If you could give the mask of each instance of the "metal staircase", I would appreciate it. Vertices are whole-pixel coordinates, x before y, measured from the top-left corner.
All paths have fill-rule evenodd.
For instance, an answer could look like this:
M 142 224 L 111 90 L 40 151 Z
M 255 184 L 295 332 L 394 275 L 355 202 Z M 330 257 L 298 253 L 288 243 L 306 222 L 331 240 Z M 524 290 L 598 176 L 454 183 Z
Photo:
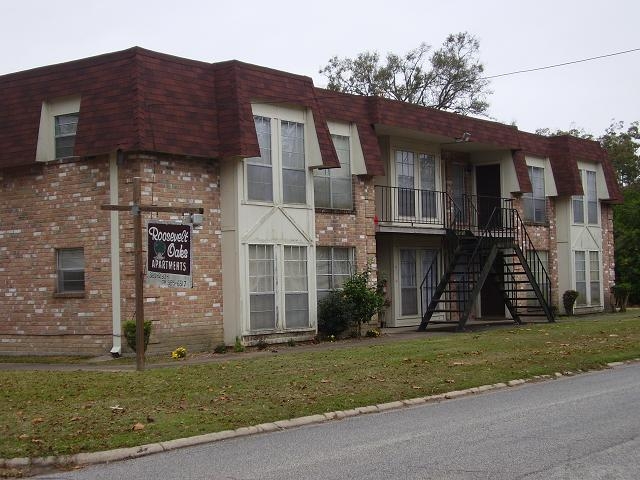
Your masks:
M 434 259 L 426 273 L 421 286 L 423 314 L 419 330 L 424 331 L 429 324 L 442 323 L 456 324 L 459 330 L 464 329 L 482 288 L 487 281 L 494 282 L 514 322 L 520 324 L 525 316 L 543 318 L 550 322 L 555 321 L 551 306 L 551 281 L 518 213 L 508 199 L 495 207 L 487 221 L 478 222 L 478 211 L 470 196 L 454 201 L 450 197 L 447 201 L 446 233 L 440 255 Z M 445 271 L 441 276 L 436 275 L 439 266 Z

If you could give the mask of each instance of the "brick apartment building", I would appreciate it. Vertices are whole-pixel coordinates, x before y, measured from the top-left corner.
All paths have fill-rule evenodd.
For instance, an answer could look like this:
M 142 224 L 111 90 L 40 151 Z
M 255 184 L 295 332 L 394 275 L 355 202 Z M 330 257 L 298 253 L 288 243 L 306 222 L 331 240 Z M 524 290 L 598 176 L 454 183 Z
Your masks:
M 137 48 L 2 76 L 0 86 L 0 354 L 83 354 L 120 353 L 123 349 L 122 322 L 134 316 L 133 223 L 131 213 L 102 210 L 103 204 L 130 204 L 133 177 L 142 177 L 142 204 L 202 207 L 204 219 L 193 227 L 192 289 L 144 287 L 145 316 L 154 322 L 149 352 L 166 352 L 180 345 L 203 350 L 240 338 L 246 344 L 308 338 L 315 336 L 317 300 L 342 283 L 349 273 L 370 266 L 379 279 L 384 279 L 390 304 L 380 321 L 388 327 L 453 322 L 461 326 L 477 318 L 551 316 L 567 288 L 579 291 L 577 311 L 599 311 L 608 305 L 614 270 L 611 204 L 622 200 L 607 154 L 597 143 L 567 136 L 541 137 L 510 126 L 385 99 L 336 93 L 314 87 L 310 78 L 234 61 L 210 64 L 165 55 Z M 146 213 L 144 219 L 183 222 L 181 214 Z

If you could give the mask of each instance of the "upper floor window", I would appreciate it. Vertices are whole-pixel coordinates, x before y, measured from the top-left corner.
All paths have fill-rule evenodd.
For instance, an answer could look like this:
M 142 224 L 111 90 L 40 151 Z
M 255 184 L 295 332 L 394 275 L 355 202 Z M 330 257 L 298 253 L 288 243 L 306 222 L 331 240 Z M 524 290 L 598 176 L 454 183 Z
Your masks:
M 289 203 L 302 204 L 306 203 L 306 178 L 304 144 L 304 125 L 300 123 L 287 121 L 281 121 L 282 168 L 283 188 L 283 199 L 284 203 Z
M 271 151 L 271 119 L 265 117 L 255 116 L 254 121 L 260 149 L 260 157 L 254 157 L 247 160 L 247 195 L 250 200 L 264 201 L 269 202 L 273 201 L 273 181 Z
M 596 172 L 588 170 L 579 170 L 583 188 L 585 195 L 575 196 L 572 197 L 573 212 L 573 219 L 574 223 L 585 224 L 585 199 L 586 197 L 587 224 L 598 225 L 598 204 L 596 178 Z
M 547 221 L 546 210 L 546 203 L 544 177 L 544 169 L 539 167 L 528 166 L 528 172 L 532 187 L 532 192 L 523 194 L 524 208 L 524 217 L 527 221 L 539 223 L 543 223 Z
M 332 139 L 340 162 L 340 168 L 316 170 L 314 174 L 314 187 L 315 207 L 337 209 L 352 209 L 353 204 L 352 195 L 351 163 L 350 154 L 350 140 L 348 136 L 336 135 L 332 135 Z
M 397 208 L 399 216 L 406 217 L 436 218 L 437 201 L 436 186 L 436 161 L 433 155 L 408 151 L 396 150 L 395 155 L 396 182 L 398 187 L 397 198 Z
M 75 148 L 81 102 L 80 96 L 70 96 L 47 100 L 42 103 L 36 151 L 36 161 L 48 161 L 75 156 Z
M 63 158 L 73 156 L 74 154 L 75 139 L 76 135 L 78 120 L 78 113 L 70 113 L 72 114 L 67 114 L 55 116 L 54 120 L 55 124 L 55 130 L 54 134 L 55 142 L 55 154 L 56 158 Z
M 304 127 L 303 123 L 262 116 L 253 116 L 260 149 L 260 157 L 247 158 L 246 162 L 247 200 L 266 202 L 281 201 L 288 204 L 306 204 L 306 169 Z
M 84 254 L 83 248 L 74 248 L 70 249 L 61 249 L 57 250 L 57 284 L 56 293 L 82 293 L 85 289 L 85 277 Z

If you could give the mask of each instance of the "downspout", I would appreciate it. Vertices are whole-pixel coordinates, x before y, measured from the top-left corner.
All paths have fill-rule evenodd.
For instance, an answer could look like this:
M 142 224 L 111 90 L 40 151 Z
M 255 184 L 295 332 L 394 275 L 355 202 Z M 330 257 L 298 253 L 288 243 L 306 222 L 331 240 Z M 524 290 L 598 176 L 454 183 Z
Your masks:
M 112 339 L 113 345 L 110 353 L 117 358 L 122 352 L 120 289 L 120 246 L 119 213 L 116 211 L 110 211 L 110 242 L 111 274 L 112 320 Z M 115 153 L 110 154 L 109 163 L 109 182 L 110 204 L 115 205 L 119 203 L 118 165 L 122 159 L 122 151 L 119 150 Z

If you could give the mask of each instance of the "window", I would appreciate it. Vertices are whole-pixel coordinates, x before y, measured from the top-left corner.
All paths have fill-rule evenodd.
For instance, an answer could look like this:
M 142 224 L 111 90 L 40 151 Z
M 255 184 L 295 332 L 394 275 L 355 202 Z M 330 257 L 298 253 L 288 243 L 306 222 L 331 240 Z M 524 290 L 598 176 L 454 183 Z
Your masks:
M 428 282 L 428 284 L 423 286 L 424 290 L 420 293 L 420 287 L 422 284 L 423 280 L 436 256 L 436 250 L 418 249 L 400 249 L 400 285 L 401 305 L 400 312 L 402 316 L 407 316 L 418 315 L 418 311 L 419 299 L 422 298 L 422 308 L 424 310 L 430 301 L 436 286 L 436 282 Z M 437 278 L 437 271 L 432 271 L 432 278 Z
M 586 171 L 586 185 L 587 207 L 587 220 L 589 224 L 598 224 L 598 204 L 596 184 L 596 171 Z
M 246 158 L 246 185 L 247 191 L 246 198 L 251 201 L 268 202 L 281 202 L 291 204 L 306 204 L 306 168 L 304 134 L 304 123 L 256 115 L 254 121 L 260 149 L 260 157 Z
M 275 328 L 276 321 L 275 304 L 275 268 L 274 249 L 272 245 L 249 245 L 249 279 L 250 301 L 250 328 L 252 331 L 264 329 L 271 329 Z
M 589 251 L 590 265 L 590 305 L 600 305 L 600 280 L 599 257 L 599 252 L 595 251 Z
M 575 251 L 575 267 L 576 289 L 579 295 L 576 301 L 576 305 L 585 306 L 597 306 L 601 305 L 601 295 L 599 251 Z
M 279 329 L 309 327 L 309 305 L 307 263 L 307 247 L 301 246 L 261 245 L 255 244 L 249 246 L 249 329 L 253 332 Z
M 82 293 L 85 289 L 85 277 L 84 254 L 83 248 L 74 248 L 72 249 L 61 249 L 57 250 L 57 293 Z
M 417 154 L 410 151 L 396 150 L 395 155 L 396 181 L 398 189 L 397 194 L 397 211 L 399 216 L 406 217 L 435 218 L 437 209 L 436 205 L 437 195 L 435 191 L 436 185 L 436 165 L 435 156 L 423 153 Z M 420 210 L 416 213 L 416 204 Z M 417 184 L 420 189 L 415 189 Z
M 252 200 L 269 202 L 273 202 L 273 191 L 271 133 L 271 119 L 265 117 L 255 116 L 254 121 L 260 149 L 260 157 L 251 158 L 247 160 L 247 180 L 248 198 Z
M 585 256 L 585 251 L 575 251 L 575 264 L 576 286 L 576 290 L 579 294 L 576 300 L 576 305 L 587 305 L 586 273 Z
M 596 172 L 588 170 L 579 170 L 581 179 L 582 179 L 583 190 L 586 194 L 587 212 L 587 224 L 597 225 L 599 223 L 598 218 L 598 204 L 596 178 Z M 574 223 L 585 224 L 585 212 L 584 210 L 585 196 L 572 196 Z
M 70 114 L 59 115 L 54 117 L 55 127 L 54 137 L 55 139 L 55 158 L 61 158 L 70 157 L 74 155 L 74 150 L 78 119 L 78 113 L 72 113 Z
M 290 328 L 309 327 L 309 312 L 307 270 L 307 251 L 306 247 L 296 246 L 284 246 L 284 271 L 285 293 L 285 323 L 286 327 Z
M 549 278 L 549 261 L 548 263 L 549 253 L 545 250 L 537 250 L 536 252 L 542 266 L 542 269 L 531 251 L 528 251 L 527 260 L 540 289 L 544 292 L 547 286 L 547 282 Z M 529 306 L 538 306 L 538 301 L 534 292 L 528 292 L 529 298 Z
M 315 206 L 320 208 L 343 209 L 352 209 L 353 204 L 352 199 L 352 186 L 350 158 L 350 140 L 348 136 L 336 135 L 332 135 L 332 139 L 340 162 L 340 168 L 316 170 L 314 174 L 314 186 Z
M 544 177 L 544 168 L 529 166 L 528 169 L 529 176 L 532 186 L 532 192 L 523 194 L 524 208 L 524 216 L 527 221 L 538 223 L 543 223 L 547 221 L 546 212 L 546 203 Z
M 281 126 L 282 156 L 283 194 L 283 203 L 302 204 L 306 204 L 306 177 L 304 147 L 304 125 L 296 122 L 282 121 Z
M 316 247 L 316 269 L 317 297 L 319 301 L 331 291 L 341 288 L 345 282 L 353 272 L 354 258 L 354 252 L 352 248 L 329 247 Z

